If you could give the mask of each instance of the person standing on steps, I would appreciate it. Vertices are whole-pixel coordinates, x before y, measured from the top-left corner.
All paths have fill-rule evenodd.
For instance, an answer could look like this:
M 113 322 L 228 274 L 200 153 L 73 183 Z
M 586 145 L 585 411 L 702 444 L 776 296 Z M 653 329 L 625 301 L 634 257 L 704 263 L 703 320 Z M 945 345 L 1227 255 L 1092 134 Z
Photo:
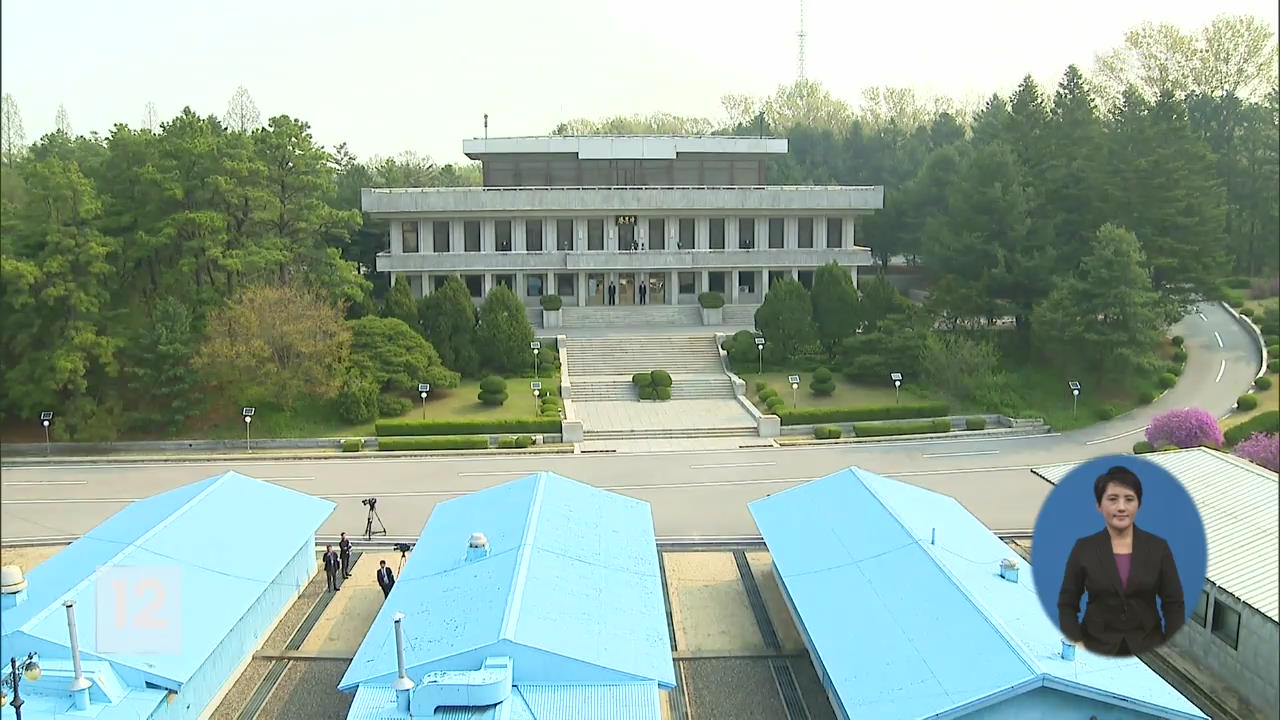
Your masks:
M 388 596 L 395 583 L 395 578 L 391 568 L 387 566 L 385 560 L 380 560 L 377 575 L 377 581 L 384 594 L 384 599 Z
M 647 289 L 646 284 L 641 283 L 639 287 L 639 304 L 644 305 L 647 303 Z
M 340 534 L 339 551 L 343 579 L 351 578 L 351 549 L 352 545 L 344 532 Z
M 338 578 L 340 567 L 340 561 L 338 555 L 333 549 L 331 545 L 326 545 L 326 549 L 323 558 L 323 563 L 327 581 L 327 591 L 336 591 L 340 589 Z
M 616 305 L 617 289 L 615 284 L 611 281 L 608 287 L 608 305 Z

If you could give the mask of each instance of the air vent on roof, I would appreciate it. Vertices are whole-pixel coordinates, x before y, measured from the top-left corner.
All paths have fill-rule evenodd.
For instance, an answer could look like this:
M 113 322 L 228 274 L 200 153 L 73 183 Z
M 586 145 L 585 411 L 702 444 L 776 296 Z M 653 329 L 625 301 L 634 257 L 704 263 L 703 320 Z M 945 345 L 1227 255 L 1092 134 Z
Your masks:
M 1000 566 L 1000 576 L 1010 582 L 1018 583 L 1018 563 L 1016 559 L 1008 558 L 1001 561 Z
M 20 567 L 16 565 L 7 565 L 0 569 L 0 599 L 5 609 L 15 607 L 25 601 L 26 595 L 27 582 Z
M 1062 642 L 1062 658 L 1069 661 L 1075 659 L 1076 645 L 1071 641 L 1063 637 Z
M 477 532 L 472 534 L 469 540 L 466 558 L 469 562 L 485 558 L 489 553 L 489 545 L 486 537 L 483 533 Z

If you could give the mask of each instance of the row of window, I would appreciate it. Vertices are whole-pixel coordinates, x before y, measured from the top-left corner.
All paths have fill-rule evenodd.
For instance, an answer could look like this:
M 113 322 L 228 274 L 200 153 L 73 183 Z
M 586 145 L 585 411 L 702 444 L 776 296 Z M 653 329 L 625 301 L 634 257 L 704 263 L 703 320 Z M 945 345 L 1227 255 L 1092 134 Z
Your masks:
M 518 161 L 488 160 L 484 162 L 485 184 L 489 186 L 646 186 L 679 185 L 757 185 L 765 183 L 765 161 L 761 160 L 565 160 L 523 159 Z
M 527 219 L 525 223 L 526 252 L 543 252 L 546 244 L 554 240 L 556 251 L 575 251 L 574 223 L 572 219 L 553 220 L 554 238 L 544 238 L 544 222 L 540 219 Z M 618 222 L 618 248 L 625 250 L 666 250 L 669 238 L 666 218 L 650 218 L 647 222 L 647 237 L 638 238 L 634 222 Z M 672 231 L 673 249 L 690 250 L 695 248 L 695 219 L 680 217 Z M 448 253 L 451 247 L 451 223 L 447 221 L 432 221 L 429 226 L 432 253 Z M 586 251 L 601 251 L 605 249 L 605 218 L 589 218 L 585 232 Z M 462 252 L 481 252 L 481 220 L 463 221 Z M 785 245 L 784 217 L 770 217 L 763 240 L 769 249 L 783 249 Z M 422 253 L 419 235 L 419 223 L 415 221 L 402 222 L 402 253 Z M 755 249 L 757 243 L 755 218 L 738 218 L 738 249 Z M 511 220 L 494 220 L 495 249 L 499 252 L 509 252 L 513 249 Z M 710 218 L 709 223 L 709 249 L 726 250 L 726 218 Z M 843 246 L 843 218 L 831 217 L 826 220 L 825 248 L 838 249 Z M 814 218 L 799 218 L 797 246 L 802 249 L 815 248 Z
M 708 290 L 724 294 L 728 283 L 735 273 L 740 291 L 748 294 L 756 292 L 758 279 L 757 271 L 710 271 L 708 275 Z M 525 273 L 525 295 L 529 297 L 541 297 L 546 291 L 547 275 L 539 273 Z M 556 294 L 565 297 L 574 297 L 577 283 L 576 273 L 556 273 L 554 277 Z M 676 272 L 678 293 L 684 295 L 693 295 L 697 293 L 697 273 L 689 271 Z M 481 298 L 483 294 L 483 275 L 471 274 L 461 276 L 473 298 Z M 494 273 L 493 280 L 496 285 L 504 285 L 514 291 L 516 287 L 516 274 Z M 798 274 L 799 280 L 806 288 L 812 288 L 813 270 L 800 270 Z M 768 282 L 770 286 L 777 281 L 790 276 L 790 271 L 769 271 Z M 441 290 L 449 275 L 438 275 L 433 278 L 433 290 Z M 603 283 L 604 275 L 590 274 L 587 279 Z M 665 273 L 655 277 L 664 277 Z
M 1221 640 L 1233 649 L 1238 649 L 1240 622 L 1240 613 L 1234 608 L 1220 602 L 1213 602 L 1211 622 L 1209 622 L 1209 614 L 1210 596 L 1207 589 L 1202 589 L 1200 596 L 1191 616 L 1192 621 L 1203 627 L 1208 627 L 1213 635 Z

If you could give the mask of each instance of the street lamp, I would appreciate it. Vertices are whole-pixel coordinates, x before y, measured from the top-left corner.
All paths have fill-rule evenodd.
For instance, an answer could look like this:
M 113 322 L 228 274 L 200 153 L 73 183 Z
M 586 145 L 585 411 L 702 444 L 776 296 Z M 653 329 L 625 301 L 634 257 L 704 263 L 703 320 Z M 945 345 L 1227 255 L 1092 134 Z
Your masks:
M 1073 420 L 1076 416 L 1079 396 L 1081 391 L 1081 384 L 1077 381 L 1073 380 L 1069 382 L 1069 386 L 1072 392 L 1073 400 Z
M 46 441 L 46 454 L 47 456 L 51 455 L 50 432 L 50 427 L 54 414 L 52 411 L 42 411 L 40 414 L 40 419 L 45 433 Z
M 422 403 L 423 419 L 426 420 L 426 399 L 430 389 L 430 383 L 421 383 L 418 387 L 419 393 Z
M 900 404 L 900 398 L 899 391 L 903 381 L 903 377 L 901 373 L 896 372 L 892 372 L 891 376 L 895 389 L 895 404 Z
M 540 348 L 540 341 L 534 341 L 529 344 L 534 356 L 535 366 L 535 377 L 538 377 L 538 363 Z
M 22 720 L 21 707 L 26 703 L 21 699 L 19 690 L 20 678 L 24 678 L 28 681 L 33 682 L 38 681 L 42 673 L 38 661 L 38 654 L 31 651 L 21 663 L 14 657 L 10 659 L 10 672 L 5 674 L 0 683 L 0 707 L 10 703 L 8 690 L 12 690 L 12 703 L 16 720 Z
M 797 407 L 797 393 L 800 381 L 800 376 L 796 375 L 791 375 L 788 379 L 791 385 L 793 392 L 793 409 Z
M 242 409 L 242 414 L 246 429 L 246 451 L 251 453 L 250 438 L 250 427 L 253 416 L 256 410 L 254 407 L 246 407 Z
M 530 384 L 535 402 L 535 414 L 538 414 L 539 406 L 539 398 L 542 385 L 540 381 L 535 381 Z
M 759 352 L 759 370 L 760 374 L 763 374 L 763 350 L 765 343 L 765 338 L 761 337 L 755 337 L 755 343 Z

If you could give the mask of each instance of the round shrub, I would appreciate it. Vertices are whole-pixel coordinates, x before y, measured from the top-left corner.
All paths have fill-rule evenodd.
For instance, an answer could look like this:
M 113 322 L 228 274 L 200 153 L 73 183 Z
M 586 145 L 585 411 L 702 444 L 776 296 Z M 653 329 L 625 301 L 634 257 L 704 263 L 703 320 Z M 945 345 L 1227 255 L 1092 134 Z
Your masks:
M 1268 346 L 1275 346 L 1280 345 L 1280 335 L 1272 334 L 1268 334 L 1264 336 L 1264 343 Z
M 833 394 L 835 389 L 835 384 L 833 381 L 821 382 L 815 380 L 810 383 L 810 389 L 813 394 L 817 396 L 829 396 Z
M 1158 383 L 1162 388 L 1167 389 L 1174 387 L 1177 381 L 1177 377 L 1169 373 L 1163 373 L 1158 378 Z
M 1239 312 L 1242 316 L 1246 317 L 1251 318 L 1255 315 L 1255 310 L 1251 307 L 1242 307 Z
M 1216 417 L 1201 408 L 1189 408 L 1164 412 L 1153 419 L 1145 432 L 1145 439 L 1156 447 L 1173 446 L 1187 448 L 1203 445 L 1220 446 L 1224 443 L 1224 435 Z
M 556 311 L 561 309 L 563 305 L 563 299 L 558 295 L 552 294 L 542 296 L 539 301 L 542 308 L 548 311 Z
M 1232 308 L 1238 311 L 1244 308 L 1245 302 L 1243 298 L 1238 295 L 1234 295 L 1229 298 L 1229 302 Z
M 698 294 L 698 300 L 701 307 L 707 309 L 718 309 L 723 307 L 725 303 L 724 297 L 721 293 L 712 291 L 708 291 Z
M 1154 448 L 1152 444 L 1146 440 L 1142 440 L 1135 443 L 1133 447 L 1133 454 L 1143 454 L 1153 452 Z
M 644 385 L 639 387 L 638 395 L 641 400 L 653 400 L 656 396 L 655 388 L 650 385 Z
M 984 430 L 986 427 L 986 417 L 967 417 L 965 421 L 965 429 L 971 431 L 975 431 Z
M 732 352 L 733 345 L 733 341 L 732 337 L 727 337 L 720 342 L 720 347 L 724 352 L 728 353 Z
M 345 379 L 339 391 L 337 398 L 337 408 L 339 416 L 345 421 L 352 424 L 358 424 L 372 421 L 378 418 L 379 402 L 377 385 L 372 381 L 359 375 L 352 374 Z
M 775 412 L 780 409 L 786 407 L 786 401 L 778 396 L 773 396 L 766 402 L 766 406 L 771 412 Z
M 1184 363 L 1187 359 L 1188 356 L 1186 350 L 1179 348 L 1181 349 L 1175 350 L 1172 356 L 1172 360 L 1176 363 Z
M 654 388 L 657 400 L 661 400 L 663 401 L 670 400 L 672 396 L 671 387 L 667 386 L 659 386 Z
M 632 382 L 640 388 L 651 387 L 653 384 L 652 374 L 648 372 L 640 372 L 642 373 L 637 373 L 632 376 Z
M 754 390 L 758 393 L 768 388 L 768 384 L 763 381 L 756 381 L 754 385 Z
M 1256 409 L 1258 402 L 1257 395 L 1245 394 L 1237 398 L 1237 409 L 1241 411 L 1250 411 Z
M 1182 347 L 1185 341 L 1183 337 L 1179 335 L 1173 336 L 1171 340 L 1173 345 L 1176 347 Z
M 653 386 L 670 388 L 672 384 L 672 379 L 670 374 L 664 370 L 655 370 L 650 373 Z
M 1273 384 L 1271 379 L 1264 376 L 1260 376 L 1255 379 L 1254 386 L 1261 390 L 1269 390 Z
M 1275 358 L 1280 357 L 1280 344 L 1272 344 L 1267 347 L 1268 358 Z
M 482 379 L 480 383 L 480 390 L 477 396 L 479 401 L 484 404 L 492 406 L 500 406 L 508 399 L 507 386 L 506 382 L 503 378 L 491 375 Z
M 1249 277 L 1239 276 L 1233 276 L 1225 279 L 1223 284 L 1228 288 L 1235 289 L 1250 289 L 1252 282 Z
M 814 437 L 819 440 L 830 439 L 837 439 L 842 437 L 842 431 L 839 427 L 820 425 L 814 427 Z
M 363 450 L 364 442 L 363 438 L 347 438 L 342 440 L 342 452 L 359 452 Z
M 1280 358 L 1274 358 L 1268 361 L 1268 371 L 1272 373 L 1280 372 Z
M 1149 404 L 1154 401 L 1156 397 L 1156 393 L 1151 390 L 1144 390 L 1139 393 L 1139 401 L 1143 404 Z
M 377 404 L 379 415 L 381 417 L 397 417 L 405 413 L 412 407 L 412 403 L 409 399 L 390 394 L 383 394 L 378 397 Z
M 1112 406 L 1108 405 L 1098 407 L 1095 411 L 1095 415 L 1101 420 L 1109 420 L 1115 417 L 1116 413 L 1116 409 Z
M 1166 372 L 1175 376 L 1175 377 L 1179 377 L 1183 374 L 1184 366 L 1175 364 L 1168 367 Z
M 760 401 L 767 403 L 770 398 L 777 397 L 778 395 L 777 391 L 770 387 L 766 387 L 766 388 L 758 392 L 757 396 Z
M 819 367 L 814 371 L 813 380 L 824 383 L 833 380 L 833 373 L 827 368 L 823 367 Z

